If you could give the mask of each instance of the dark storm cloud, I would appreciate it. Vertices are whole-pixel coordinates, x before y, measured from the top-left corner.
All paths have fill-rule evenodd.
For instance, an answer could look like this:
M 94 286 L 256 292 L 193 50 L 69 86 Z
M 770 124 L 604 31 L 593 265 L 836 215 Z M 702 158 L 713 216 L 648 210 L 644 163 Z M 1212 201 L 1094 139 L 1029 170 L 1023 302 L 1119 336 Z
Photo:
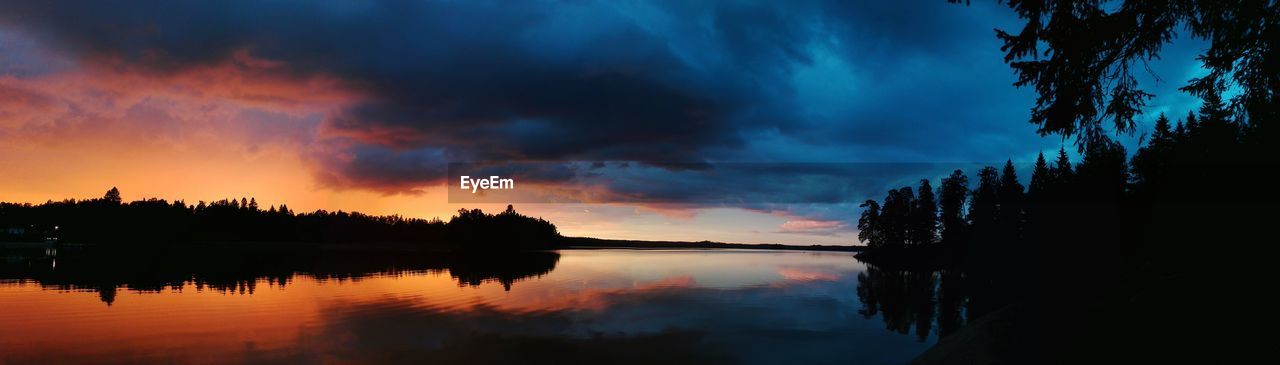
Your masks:
M 996 161 L 1056 146 L 1057 141 L 1036 139 L 1025 119 L 1031 100 L 1025 91 L 1014 91 L 991 28 L 1017 25 L 1012 13 L 999 4 L 950 5 L 941 0 L 912 3 L 829 1 L 619 2 L 577 1 L 336 1 L 258 2 L 195 1 L 111 2 L 0 2 L 0 26 L 14 28 L 91 62 L 161 74 L 237 60 L 244 51 L 255 60 L 283 62 L 278 72 L 299 79 L 330 74 L 366 98 L 328 115 L 318 133 L 334 141 L 312 153 L 322 184 L 394 192 L 414 191 L 443 177 L 444 161 L 524 160 L 749 161 L 906 161 L 917 162 Z M 635 180 L 612 184 L 621 193 L 675 198 L 705 190 L 681 185 L 640 184 Z M 786 171 L 757 172 L 739 185 L 717 188 L 768 188 L 788 176 Z M 842 192 L 809 192 L 843 199 Z
M 239 3 L 166 1 L 126 7 L 107 2 L 6 4 L 5 22 L 26 25 L 36 34 L 87 58 L 157 72 L 167 72 L 230 60 L 237 51 L 246 50 L 254 57 L 285 62 L 287 71 L 301 76 L 319 73 L 338 75 L 352 87 L 372 95 L 373 100 L 334 114 L 325 127 L 362 142 L 399 148 L 448 147 L 455 156 L 483 158 L 555 158 L 583 156 L 636 159 L 693 159 L 699 147 L 709 144 L 735 144 L 731 112 L 747 101 L 743 91 L 724 89 L 679 60 L 661 39 L 634 24 L 591 19 L 605 5 L 584 3 L 376 2 Z M 584 21 L 583 29 L 559 29 L 561 21 Z M 557 12 L 582 7 L 587 12 L 578 19 Z
M 336 188 L 358 188 L 371 189 L 388 193 L 421 193 L 423 187 L 439 180 L 444 176 L 440 163 L 444 158 L 444 151 L 431 148 L 404 150 L 398 150 L 376 145 L 363 145 L 338 142 L 336 146 L 329 143 L 315 149 L 309 157 L 321 164 L 316 176 L 317 181 L 326 186 Z

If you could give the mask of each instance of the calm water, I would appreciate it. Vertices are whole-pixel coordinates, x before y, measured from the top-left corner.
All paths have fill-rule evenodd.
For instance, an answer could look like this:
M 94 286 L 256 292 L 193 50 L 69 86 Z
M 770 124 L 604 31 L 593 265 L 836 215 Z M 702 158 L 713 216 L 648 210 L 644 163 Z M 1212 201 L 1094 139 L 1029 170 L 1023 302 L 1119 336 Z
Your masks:
M 952 298 L 934 293 L 943 275 L 879 272 L 857 261 L 848 253 L 699 250 L 578 250 L 498 256 L 382 255 L 315 253 L 298 256 L 188 252 L 105 257 L 101 254 L 45 249 L 8 250 L 0 278 L 0 363 L 317 363 L 526 362 L 568 358 L 577 362 L 697 363 L 905 363 L 936 341 L 939 331 L 958 324 L 959 309 L 937 309 Z

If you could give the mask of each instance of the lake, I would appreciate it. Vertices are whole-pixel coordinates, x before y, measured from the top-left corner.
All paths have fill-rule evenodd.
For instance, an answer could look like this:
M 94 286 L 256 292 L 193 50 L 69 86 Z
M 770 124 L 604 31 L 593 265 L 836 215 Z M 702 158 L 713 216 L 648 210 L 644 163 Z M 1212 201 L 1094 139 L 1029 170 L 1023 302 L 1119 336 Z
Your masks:
M 948 274 L 881 271 L 857 261 L 850 253 L 749 250 L 567 250 L 493 255 L 407 252 L 367 253 L 352 251 L 257 252 L 216 250 L 110 253 L 71 248 L 5 249 L 0 284 L 0 364 L 59 363 L 456 363 L 557 362 L 592 363 L 831 363 L 904 364 L 962 323 L 964 298 L 947 293 Z

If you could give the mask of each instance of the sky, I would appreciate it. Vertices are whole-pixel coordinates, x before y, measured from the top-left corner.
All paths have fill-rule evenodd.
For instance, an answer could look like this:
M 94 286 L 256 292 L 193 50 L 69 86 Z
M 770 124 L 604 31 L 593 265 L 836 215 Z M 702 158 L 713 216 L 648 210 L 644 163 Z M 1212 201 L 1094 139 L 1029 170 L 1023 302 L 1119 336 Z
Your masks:
M 611 238 L 809 244 L 854 244 L 859 201 L 882 198 L 886 189 L 939 177 L 952 169 L 1014 161 L 1022 165 L 1065 144 L 1060 136 L 1039 137 L 1028 120 L 1034 92 L 1016 88 L 992 29 L 1015 29 L 1020 24 L 1013 11 L 991 0 L 958 6 L 942 0 L 899 2 L 801 1 L 370 1 L 336 0 L 236 2 L 180 1 L 80 1 L 34 2 L 0 0 L 0 167 L 0 201 L 25 202 L 96 197 L 115 185 L 127 200 L 153 197 L 191 202 L 250 196 L 264 206 L 286 203 L 295 211 L 336 210 L 446 219 L 459 208 L 501 209 L 505 201 L 452 201 L 450 162 L 530 163 L 533 167 L 518 178 L 520 188 L 569 199 L 519 201 L 516 210 L 552 220 L 563 234 Z M 1181 117 L 1200 103 L 1175 89 L 1204 71 L 1194 58 L 1204 43 L 1183 37 L 1173 42 L 1139 79 L 1152 94 L 1140 130 L 1160 113 Z M 703 166 L 734 166 L 708 178 Z M 1132 148 L 1141 135 L 1118 136 Z

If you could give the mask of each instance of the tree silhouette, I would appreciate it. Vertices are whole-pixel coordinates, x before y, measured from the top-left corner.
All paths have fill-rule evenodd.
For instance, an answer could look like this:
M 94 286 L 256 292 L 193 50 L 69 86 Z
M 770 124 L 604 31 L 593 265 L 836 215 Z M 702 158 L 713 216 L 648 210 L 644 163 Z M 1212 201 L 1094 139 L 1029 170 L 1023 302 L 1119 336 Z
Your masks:
M 1063 146 L 1052 163 L 1039 155 L 1024 195 L 1010 160 L 1002 173 L 989 166 L 978 172 L 978 184 L 964 204 L 957 173 L 942 181 L 939 203 L 942 237 L 949 251 L 900 252 L 899 256 L 859 254 L 863 258 L 900 265 L 910 263 L 963 268 L 967 315 L 979 315 L 1012 305 L 1034 313 L 1012 323 L 1007 342 L 1029 339 L 1025 344 L 1004 346 L 997 363 L 1090 363 L 1101 357 L 1113 362 L 1224 362 L 1233 351 L 1217 348 L 1206 337 L 1244 332 L 1230 324 L 1252 322 L 1248 310 L 1172 321 L 1168 318 L 1218 305 L 1240 291 L 1229 285 L 1262 276 L 1244 274 L 1242 268 L 1265 267 L 1246 260 L 1259 254 L 1259 239 L 1272 236 L 1275 196 L 1247 190 L 1253 183 L 1270 180 L 1278 161 L 1276 124 L 1280 114 L 1280 2 L 1247 0 L 1127 1 L 1047 1 L 1005 1 L 1024 22 L 1017 30 L 996 30 L 1007 62 L 1017 76 L 1016 86 L 1033 88 L 1037 95 L 1030 117 L 1041 135 L 1074 136 L 1080 162 L 1073 166 Z M 1144 62 L 1155 59 L 1179 31 L 1208 42 L 1199 59 L 1207 74 L 1190 80 L 1183 90 L 1202 99 L 1200 109 L 1175 122 L 1161 113 L 1133 156 L 1107 133 L 1134 133 L 1137 119 L 1152 95 L 1141 89 L 1132 71 L 1148 70 Z M 892 308 L 899 285 L 883 285 L 885 290 L 859 289 L 859 297 L 895 323 L 907 316 Z M 967 234 L 957 235 L 957 208 L 967 206 Z M 877 274 L 889 282 L 905 282 L 901 276 Z M 1186 297 L 1185 287 L 1200 288 L 1204 293 Z M 948 260 L 937 260 L 937 252 L 945 253 Z
M 1182 132 L 1174 132 L 1167 117 L 1162 113 L 1157 119 L 1153 131 L 1146 147 L 1138 150 L 1133 156 L 1132 161 L 1134 184 L 1147 191 L 1162 190 L 1163 188 L 1157 185 L 1169 178 L 1164 174 L 1171 168 L 1170 161 L 1173 157 L 1173 145 L 1177 140 Z
M 870 247 L 880 248 L 884 246 L 883 234 L 880 230 L 880 204 L 873 200 L 867 200 L 859 206 L 864 209 L 859 219 L 857 228 L 859 229 L 858 238 Z
M 1081 197 L 1092 202 L 1119 202 L 1125 191 L 1128 181 L 1128 170 L 1127 157 L 1124 147 L 1117 142 L 1106 139 L 1099 139 L 1090 142 L 1080 164 L 1076 168 L 1075 175 L 1072 184 L 1078 186 L 1078 193 L 1076 197 Z
M 989 241 L 995 238 L 999 220 L 998 214 L 999 200 L 999 175 L 994 167 L 987 166 L 981 169 L 977 175 L 979 179 L 979 185 L 972 193 L 968 216 L 973 236 L 971 238 L 976 241 Z
M 1043 152 L 1037 155 L 1036 161 L 1033 167 L 1033 171 L 1027 191 L 1027 195 L 1033 200 L 1043 197 L 1047 190 L 1052 178 L 1052 173 L 1044 157 Z
M 122 198 L 120 192 L 116 187 L 111 187 L 104 195 L 102 200 L 108 203 L 117 205 L 122 203 Z
M 964 212 L 965 206 L 969 192 L 968 185 L 968 179 L 962 170 L 957 169 L 948 177 L 943 179 L 940 188 L 940 199 L 939 203 L 940 209 L 941 236 L 942 242 L 954 244 L 963 239 L 968 226 Z
M 911 211 L 916 202 L 912 188 L 908 187 L 903 187 L 895 190 L 890 190 L 881 207 L 880 221 L 879 228 L 883 234 L 884 246 L 899 248 L 909 245 L 911 223 L 910 225 Z
M 1023 237 L 1030 244 L 1035 246 L 1031 250 L 1037 250 L 1049 246 L 1044 233 L 1050 229 L 1055 221 L 1050 216 L 1052 211 L 1060 209 L 1054 196 L 1058 189 L 1055 185 L 1055 173 L 1046 160 L 1043 153 L 1039 153 L 1035 163 L 1028 187 L 1025 201 Z
M 1158 117 L 1152 133 L 1151 144 L 1154 146 L 1166 147 L 1174 141 L 1174 136 L 1168 119 L 1163 112 Z
M 285 205 L 265 211 L 259 209 L 256 199 L 225 199 L 208 203 L 201 201 L 196 205 L 189 205 L 182 201 L 169 202 L 161 199 L 146 199 L 122 204 L 119 189 L 111 188 L 102 199 L 53 201 L 40 205 L 0 203 L 0 227 L 29 227 L 18 237 L 0 237 L 25 241 L 54 239 L 65 242 L 89 242 L 110 244 L 114 246 L 171 245 L 193 242 L 332 242 L 427 245 L 442 248 L 473 249 L 517 249 L 554 247 L 561 238 L 554 225 L 542 219 L 522 216 L 510 205 L 503 213 L 492 215 L 478 210 L 462 210 L 447 223 L 437 220 L 408 219 L 398 216 L 371 216 L 356 212 L 329 212 L 321 210 L 296 215 Z
M 1064 148 L 1060 148 L 1053 170 L 1052 169 L 1054 182 L 1053 184 L 1055 189 L 1062 189 L 1062 187 L 1070 183 L 1074 176 L 1074 170 L 1067 154 Z
M 1272 1 L 1237 0 L 1194 0 L 1174 2 L 1122 1 L 1117 3 L 1096 1 L 1051 0 L 1047 1 L 1011 1 L 1006 4 L 1026 23 L 1015 31 L 997 30 L 1007 62 L 1019 79 L 1014 85 L 1032 87 L 1038 95 L 1030 121 L 1040 126 L 1039 133 L 1081 137 L 1085 140 L 1104 137 L 1103 122 L 1108 120 L 1116 132 L 1133 131 L 1135 118 L 1153 95 L 1139 89 L 1133 71 L 1144 62 L 1157 58 L 1163 47 L 1174 39 L 1179 29 L 1187 29 L 1192 37 L 1209 41 L 1209 46 L 1199 58 L 1208 75 L 1190 80 L 1182 90 L 1201 96 L 1220 91 L 1228 82 L 1236 85 L 1241 94 L 1231 101 L 1252 121 L 1270 122 L 1280 116 L 1280 93 L 1275 92 L 1280 88 L 1280 48 L 1275 45 L 1280 37 L 1280 3 Z
M 998 192 L 998 229 L 1002 243 L 1008 245 L 1020 238 L 1023 222 L 1024 206 L 1024 193 L 1023 186 L 1018 180 L 1015 169 L 1011 160 L 1007 160 L 1000 177 Z
M 1204 161 L 1228 161 L 1233 157 L 1237 157 L 1241 131 L 1237 124 L 1233 122 L 1230 112 L 1223 103 L 1217 91 L 1213 90 L 1205 92 L 1197 115 L 1199 122 L 1191 132 L 1194 152 L 1200 155 L 1195 158 Z
M 911 211 L 911 236 L 910 240 L 912 244 L 917 246 L 926 245 L 931 245 L 937 241 L 937 204 L 934 198 L 934 194 L 933 189 L 928 179 L 923 179 L 920 181 L 919 192 Z

